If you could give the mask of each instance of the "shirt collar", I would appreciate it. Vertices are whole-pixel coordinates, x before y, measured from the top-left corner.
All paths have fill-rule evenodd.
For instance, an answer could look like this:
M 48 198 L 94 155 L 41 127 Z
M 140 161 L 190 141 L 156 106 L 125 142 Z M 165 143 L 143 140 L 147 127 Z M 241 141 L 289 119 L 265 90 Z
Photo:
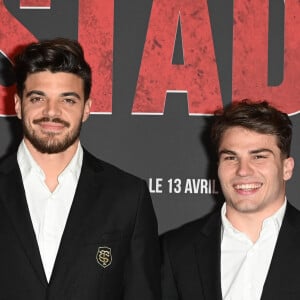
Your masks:
M 285 198 L 284 202 L 280 208 L 272 215 L 264 220 L 263 223 L 262 227 L 266 226 L 267 224 L 272 223 L 274 224 L 277 231 L 278 232 L 279 232 L 285 213 L 287 203 L 287 199 Z M 222 206 L 221 211 L 222 231 L 222 233 L 225 229 L 237 233 L 241 232 L 237 230 L 230 222 L 226 216 L 226 201 Z
M 17 159 L 23 178 L 26 178 L 31 172 L 35 172 L 43 179 L 45 179 L 45 175 L 43 171 L 34 159 L 31 154 L 23 139 L 18 148 L 17 155 Z M 83 157 L 83 150 L 81 145 L 79 141 L 77 149 L 73 157 L 70 162 L 59 176 L 58 180 L 62 179 L 67 172 L 69 172 L 74 176 L 75 180 L 78 180 L 80 175 L 82 165 Z

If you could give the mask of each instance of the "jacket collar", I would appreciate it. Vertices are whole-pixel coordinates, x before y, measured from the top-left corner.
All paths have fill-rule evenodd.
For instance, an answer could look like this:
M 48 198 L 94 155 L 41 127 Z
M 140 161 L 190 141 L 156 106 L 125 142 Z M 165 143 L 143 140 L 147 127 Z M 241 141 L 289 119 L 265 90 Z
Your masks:
M 209 300 L 221 300 L 222 298 L 221 286 L 220 263 L 221 251 L 220 253 L 221 231 L 221 221 L 220 210 L 211 215 L 201 232 L 201 237 L 195 242 L 195 246 L 197 257 L 198 268 L 203 289 L 204 293 L 204 299 Z

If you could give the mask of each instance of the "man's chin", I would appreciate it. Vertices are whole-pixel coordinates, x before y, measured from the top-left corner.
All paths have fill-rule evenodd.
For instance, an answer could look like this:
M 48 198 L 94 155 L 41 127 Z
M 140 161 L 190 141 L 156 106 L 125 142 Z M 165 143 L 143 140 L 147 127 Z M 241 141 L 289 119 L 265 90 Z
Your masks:
M 49 138 L 47 139 L 33 139 L 29 140 L 30 142 L 37 151 L 41 153 L 48 154 L 53 154 L 60 153 L 65 151 L 71 146 L 75 143 L 76 139 L 60 141 L 60 140 L 53 138 L 49 140 Z
M 255 205 L 238 205 L 234 207 L 235 210 L 241 213 L 248 214 L 256 213 L 260 211 L 260 207 Z

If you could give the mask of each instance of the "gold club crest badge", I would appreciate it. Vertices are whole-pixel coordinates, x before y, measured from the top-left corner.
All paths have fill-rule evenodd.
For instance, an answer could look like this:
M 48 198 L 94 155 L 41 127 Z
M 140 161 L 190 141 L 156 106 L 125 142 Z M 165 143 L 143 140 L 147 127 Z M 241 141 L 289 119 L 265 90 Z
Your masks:
M 96 255 L 96 259 L 99 265 L 100 265 L 104 268 L 108 267 L 112 262 L 112 257 L 111 248 L 107 247 L 99 247 Z

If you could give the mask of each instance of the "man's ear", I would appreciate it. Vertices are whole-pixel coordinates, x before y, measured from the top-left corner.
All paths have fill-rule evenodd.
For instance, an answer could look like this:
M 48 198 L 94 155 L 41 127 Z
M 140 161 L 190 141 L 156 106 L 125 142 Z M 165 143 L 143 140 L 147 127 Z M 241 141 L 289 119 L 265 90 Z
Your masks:
M 15 106 L 15 110 L 16 114 L 19 119 L 22 119 L 21 106 L 21 101 L 20 97 L 16 94 L 14 96 Z
M 85 102 L 84 106 L 84 110 L 83 113 L 82 122 L 85 122 L 88 118 L 90 114 L 91 104 L 92 106 L 92 100 L 90 98 Z
M 288 180 L 292 177 L 294 166 L 294 159 L 291 157 L 289 157 L 284 160 L 283 173 L 283 178 L 286 182 Z

